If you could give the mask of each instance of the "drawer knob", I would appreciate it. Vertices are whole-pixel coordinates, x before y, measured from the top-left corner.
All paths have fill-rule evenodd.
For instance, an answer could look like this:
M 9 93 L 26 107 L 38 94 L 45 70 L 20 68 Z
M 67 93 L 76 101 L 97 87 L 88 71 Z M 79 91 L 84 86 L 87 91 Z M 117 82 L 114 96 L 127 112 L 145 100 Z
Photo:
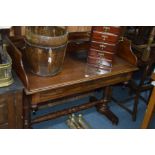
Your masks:
M 108 38 L 108 36 L 103 35 L 101 36 L 105 42 L 106 38 Z
M 103 27 L 103 31 L 106 32 L 108 32 L 110 29 L 110 27 Z
M 124 37 L 120 37 L 119 41 L 121 42 L 124 41 Z
M 104 61 L 105 60 L 101 59 L 99 61 L 98 59 L 98 63 L 100 66 L 104 65 Z
M 100 44 L 102 45 L 99 45 L 102 50 L 107 46 Z
M 104 58 L 104 53 L 101 54 L 100 52 L 99 56 L 100 58 Z

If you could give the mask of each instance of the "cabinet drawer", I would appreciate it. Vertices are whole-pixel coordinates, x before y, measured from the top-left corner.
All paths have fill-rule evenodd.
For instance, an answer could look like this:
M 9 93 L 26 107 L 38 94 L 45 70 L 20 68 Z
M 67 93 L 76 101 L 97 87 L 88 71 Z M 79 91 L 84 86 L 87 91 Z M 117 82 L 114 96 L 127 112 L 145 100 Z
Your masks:
M 94 26 L 93 29 L 93 31 L 99 31 L 105 33 L 112 33 L 118 35 L 122 34 L 121 33 L 122 28 L 118 26 L 119 27 L 115 26 Z
M 116 53 L 113 53 L 105 51 L 101 51 L 93 49 L 90 49 L 89 54 L 89 56 L 96 58 L 104 58 L 109 60 L 113 60 L 113 58 L 115 54 Z
M 103 42 L 107 43 L 111 43 L 115 44 L 118 43 L 119 39 L 119 37 L 120 36 L 109 33 L 106 33 L 94 32 L 92 34 L 92 40 Z
M 101 68 L 105 66 L 110 67 L 112 67 L 112 60 L 107 59 L 103 58 L 97 58 L 90 56 L 88 56 L 87 62 L 89 63 L 87 64 L 92 64 L 96 65 L 96 66 Z
M 115 52 L 117 49 L 117 45 L 113 44 L 111 44 L 99 42 L 92 40 L 91 44 L 91 48 L 98 50 L 104 51 L 108 51 Z

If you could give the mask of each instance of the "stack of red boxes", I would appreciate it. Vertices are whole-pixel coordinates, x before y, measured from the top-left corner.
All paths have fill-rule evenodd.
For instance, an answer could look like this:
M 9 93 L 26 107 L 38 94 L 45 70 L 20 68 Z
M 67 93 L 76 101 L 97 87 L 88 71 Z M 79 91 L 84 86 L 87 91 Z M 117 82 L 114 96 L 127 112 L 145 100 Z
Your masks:
M 121 27 L 109 26 L 96 26 L 92 27 L 91 39 L 90 48 L 88 54 L 88 56 L 87 61 L 89 65 L 102 69 L 111 69 L 112 67 L 113 58 L 117 50 L 117 46 L 120 39 L 120 37 L 122 33 L 122 29 Z

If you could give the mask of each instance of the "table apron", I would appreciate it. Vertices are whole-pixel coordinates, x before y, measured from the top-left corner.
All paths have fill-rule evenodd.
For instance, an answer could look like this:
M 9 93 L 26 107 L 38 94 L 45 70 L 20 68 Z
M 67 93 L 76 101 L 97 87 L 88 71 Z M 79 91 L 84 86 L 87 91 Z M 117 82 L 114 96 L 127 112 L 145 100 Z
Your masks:
M 115 75 L 110 77 L 97 79 L 90 81 L 80 83 L 71 85 L 53 89 L 40 92 L 33 94 L 30 95 L 32 100 L 31 99 L 31 104 L 38 104 L 42 102 L 46 102 L 47 101 L 61 98 L 69 96 L 74 95 L 81 93 L 85 93 L 86 92 L 91 91 L 108 86 L 120 83 L 120 82 L 124 82 L 129 80 L 130 79 L 132 74 L 130 73 L 123 73 L 125 74 Z

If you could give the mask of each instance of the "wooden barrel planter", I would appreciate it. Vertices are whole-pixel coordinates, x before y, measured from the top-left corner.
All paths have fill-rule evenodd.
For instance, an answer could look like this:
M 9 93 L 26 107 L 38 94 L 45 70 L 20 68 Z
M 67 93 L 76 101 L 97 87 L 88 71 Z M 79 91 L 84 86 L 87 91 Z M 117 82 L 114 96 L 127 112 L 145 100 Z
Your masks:
M 26 45 L 25 55 L 31 72 L 37 75 L 42 76 L 52 76 L 58 74 L 62 69 L 63 63 L 65 56 L 68 39 L 68 34 L 65 28 L 59 27 L 44 27 L 40 26 L 42 27 L 28 27 L 26 31 L 25 43 Z

